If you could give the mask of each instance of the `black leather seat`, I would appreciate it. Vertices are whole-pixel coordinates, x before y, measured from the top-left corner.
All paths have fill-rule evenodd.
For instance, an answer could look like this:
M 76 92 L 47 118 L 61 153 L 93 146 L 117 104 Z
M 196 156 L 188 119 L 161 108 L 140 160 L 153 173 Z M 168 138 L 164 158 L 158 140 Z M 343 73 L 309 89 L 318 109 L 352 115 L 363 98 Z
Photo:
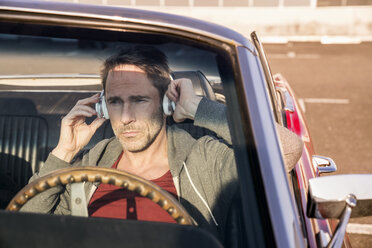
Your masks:
M 22 99 L 4 98 L 0 100 L 1 111 L 0 109 L 0 200 L 0 208 L 4 208 L 9 201 L 14 195 L 17 192 L 27 184 L 29 179 L 35 171 L 39 169 L 45 159 L 46 153 L 48 131 L 46 121 L 38 115 L 35 107 L 32 101 L 27 99 Z

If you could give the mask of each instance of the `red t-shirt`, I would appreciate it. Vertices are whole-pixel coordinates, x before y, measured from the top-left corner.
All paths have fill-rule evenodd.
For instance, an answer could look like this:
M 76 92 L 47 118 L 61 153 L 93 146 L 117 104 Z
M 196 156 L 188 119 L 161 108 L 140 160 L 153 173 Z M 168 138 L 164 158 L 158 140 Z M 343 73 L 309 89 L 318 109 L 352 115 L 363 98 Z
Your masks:
M 88 207 L 89 216 L 98 217 L 140 220 L 176 223 L 176 221 L 164 210 L 158 205 L 147 198 L 141 196 L 137 193 L 129 191 L 123 188 L 117 186 L 106 184 L 100 184 L 90 200 Z M 177 198 L 177 194 L 170 171 L 167 171 L 164 175 L 159 178 L 152 180 L 151 181 L 170 193 L 172 195 Z M 112 167 L 112 168 L 116 168 L 122 156 L 122 153 Z

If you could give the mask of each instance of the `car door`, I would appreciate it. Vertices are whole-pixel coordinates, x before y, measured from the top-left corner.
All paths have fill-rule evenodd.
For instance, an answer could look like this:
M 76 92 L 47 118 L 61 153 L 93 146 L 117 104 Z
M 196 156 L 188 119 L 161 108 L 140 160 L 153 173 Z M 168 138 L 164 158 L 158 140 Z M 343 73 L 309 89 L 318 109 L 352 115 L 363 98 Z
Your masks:
M 316 219 L 309 219 L 306 215 L 308 184 L 309 179 L 320 176 L 324 172 L 334 172 L 337 168 L 332 159 L 325 157 L 320 157 L 325 159 L 329 171 L 326 171 L 318 162 L 316 158 L 320 156 L 315 155 L 314 148 L 304 115 L 297 101 L 294 93 L 290 85 L 281 73 L 272 74 L 263 46 L 257 34 L 254 31 L 251 35 L 260 57 L 268 86 L 273 114 L 279 124 L 287 128 L 299 136 L 302 140 L 304 144 L 302 156 L 293 170 L 289 172 L 288 179 L 299 213 L 299 218 L 301 221 L 301 225 L 307 244 L 311 247 L 325 246 L 330 240 L 336 223 L 328 220 Z M 345 246 L 350 246 L 346 237 Z

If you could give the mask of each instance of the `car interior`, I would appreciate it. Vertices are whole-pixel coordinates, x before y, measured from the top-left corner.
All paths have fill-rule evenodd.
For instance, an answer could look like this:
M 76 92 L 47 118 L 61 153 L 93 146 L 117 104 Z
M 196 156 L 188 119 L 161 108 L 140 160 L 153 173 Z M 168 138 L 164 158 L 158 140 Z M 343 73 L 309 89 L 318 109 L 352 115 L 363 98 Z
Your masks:
M 99 77 L 88 73 L 82 74 L 72 74 L 65 77 L 57 74 L 41 61 L 42 67 L 33 66 L 16 68 L 10 76 L 6 68 L 0 69 L 0 107 L 0 138 L 0 209 L 4 209 L 15 194 L 26 185 L 32 174 L 40 168 L 50 152 L 58 143 L 61 118 L 66 115 L 79 99 L 85 98 L 101 91 Z M 27 243 L 31 247 L 39 247 L 37 240 L 43 240 L 46 248 L 48 243 L 53 242 L 53 247 L 64 247 L 68 245 L 72 247 L 98 247 L 109 236 L 118 237 L 117 244 L 124 242 L 135 248 L 140 243 L 147 242 L 145 247 L 158 247 L 154 241 L 159 242 L 166 247 L 189 247 L 193 239 L 198 241 L 197 247 L 213 246 L 218 248 L 219 242 L 209 234 L 199 229 L 171 224 L 135 221 L 102 220 L 104 219 L 17 213 L 11 214 L 0 211 L 1 218 L 0 233 L 7 232 L 14 242 L 6 243 L 8 247 L 20 247 Z M 58 52 L 66 52 L 64 47 L 76 46 L 81 53 L 83 60 L 86 53 L 108 48 L 107 42 L 98 42 L 87 40 L 52 38 L 48 37 L 44 38 L 33 36 L 19 36 L 12 34 L 0 35 L 1 51 L 11 48 L 9 55 L 17 60 L 26 52 L 30 57 L 46 61 L 51 56 L 59 57 Z M 157 44 L 160 48 L 169 52 L 169 58 L 174 79 L 187 77 L 192 81 L 196 94 L 217 101 L 224 103 L 223 91 L 221 81 L 218 77 L 215 55 L 207 51 L 202 57 L 212 57 L 212 63 L 204 63 L 198 69 L 198 63 L 193 68 L 181 63 L 173 63 L 181 56 L 191 56 L 187 59 L 194 61 L 194 57 L 188 53 L 190 48 L 185 46 L 178 49 L 175 43 Z M 238 192 L 231 205 L 227 220 L 227 238 L 224 242 L 225 247 L 245 247 L 243 236 L 245 231 L 242 222 L 242 211 L 240 197 Z M 168 125 L 177 125 L 187 131 L 194 137 L 200 137 L 204 135 L 216 135 L 210 131 L 193 125 L 192 120 L 176 124 L 168 117 Z M 113 132 L 110 124 L 107 120 L 97 131 L 85 149 L 88 150 L 101 140 L 112 137 Z M 100 229 L 91 231 L 102 233 L 89 236 L 90 241 L 82 246 L 76 244 L 72 245 L 67 236 L 84 237 L 99 222 Z M 66 238 L 56 242 L 50 235 L 42 235 L 46 230 L 60 234 L 61 229 Z M 51 85 L 50 83 L 57 80 L 74 82 L 79 79 L 83 82 L 86 78 L 91 83 L 78 85 L 72 83 Z M 39 59 L 37 54 L 33 54 L 34 50 L 25 51 L 27 46 L 33 49 L 35 45 L 44 53 Z M 120 232 L 139 233 L 138 235 L 132 235 L 130 240 L 119 235 Z M 25 225 L 19 226 L 12 224 L 17 217 Z M 28 233 L 25 239 L 15 239 L 21 233 Z M 168 232 L 167 238 L 161 237 L 157 232 Z M 71 54 L 67 59 L 75 60 L 75 55 L 72 50 Z M 104 53 L 99 53 L 99 62 L 103 62 Z M 43 48 L 44 43 L 54 43 L 51 47 Z M 57 46 L 59 50 L 56 55 L 51 51 Z M 111 233 L 101 232 L 103 230 L 115 230 Z M 47 68 L 47 73 L 43 73 L 42 68 Z M 197 48 L 193 48 L 197 52 L 202 51 Z M 97 66 L 92 66 L 93 70 L 97 70 Z M 38 80 L 47 82 L 38 84 Z M 33 87 L 27 84 L 33 81 Z M 109 48 L 117 47 L 116 43 Z M 0 59 L 1 64 L 6 63 Z

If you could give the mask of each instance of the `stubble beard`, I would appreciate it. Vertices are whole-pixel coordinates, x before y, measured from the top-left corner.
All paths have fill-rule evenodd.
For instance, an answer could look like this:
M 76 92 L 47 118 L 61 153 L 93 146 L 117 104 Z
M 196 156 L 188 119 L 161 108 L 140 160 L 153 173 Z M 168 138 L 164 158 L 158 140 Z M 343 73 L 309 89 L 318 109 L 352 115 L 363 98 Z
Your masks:
M 165 123 L 163 115 L 162 108 L 159 108 L 156 112 L 151 115 L 150 120 L 147 121 L 145 125 L 141 126 L 140 127 L 134 124 L 130 124 L 125 126 L 121 126 L 113 131 L 121 144 L 125 152 L 126 151 L 136 153 L 144 151 L 152 145 L 165 125 Z M 144 137 L 140 137 L 136 141 L 136 137 L 132 142 L 131 138 L 123 138 L 119 135 L 127 130 L 138 130 L 142 131 L 145 135 Z

